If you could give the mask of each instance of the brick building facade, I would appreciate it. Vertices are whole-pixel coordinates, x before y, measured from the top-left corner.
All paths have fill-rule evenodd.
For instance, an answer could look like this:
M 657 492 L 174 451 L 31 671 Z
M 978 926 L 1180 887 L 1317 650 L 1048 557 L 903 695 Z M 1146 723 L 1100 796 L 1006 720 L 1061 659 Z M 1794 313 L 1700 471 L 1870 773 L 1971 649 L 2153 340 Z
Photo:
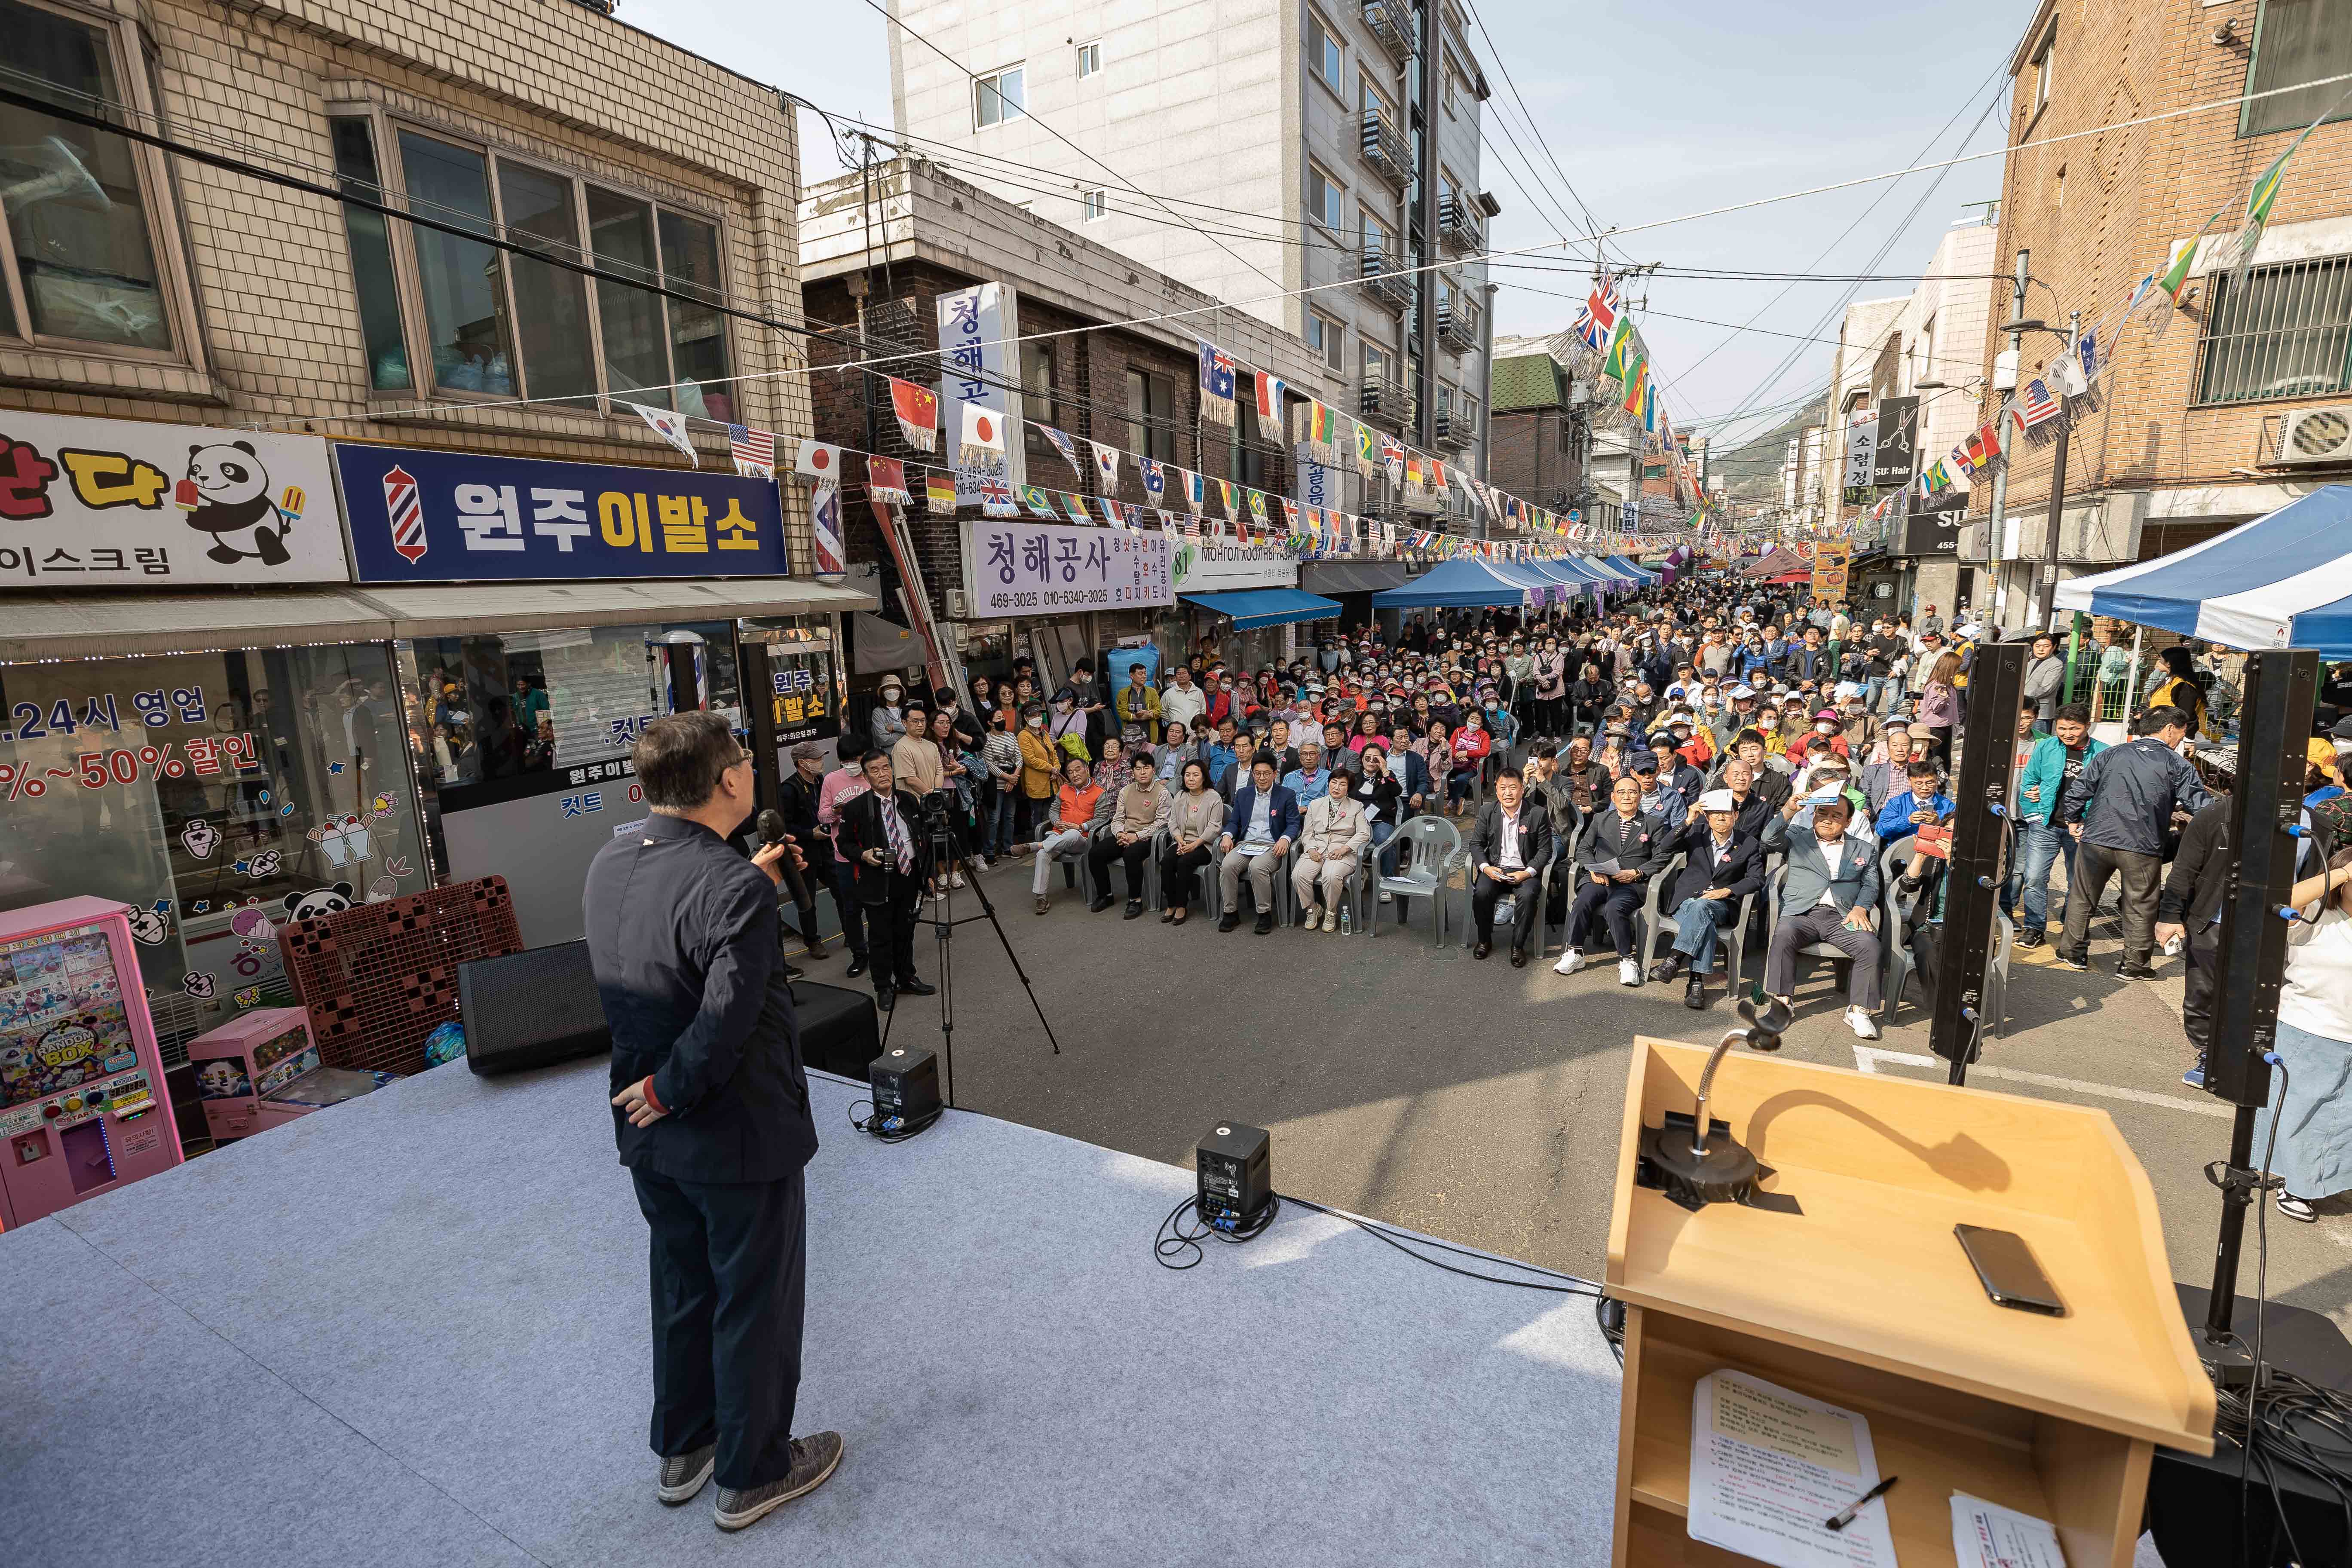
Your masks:
M 799 321 L 796 124 L 773 90 L 572 0 L 352 4 L 348 1 L 10 0 L 15 22 L 52 31 L 82 65 L 55 101 L 119 103 L 121 123 L 312 183 L 377 192 L 494 236 L 499 228 L 610 268 L 615 231 L 652 234 L 635 262 L 646 275 L 782 323 Z M 809 424 L 795 333 L 715 315 L 667 326 L 605 284 L 593 300 L 569 274 L 502 272 L 490 311 L 446 331 L 445 306 L 464 292 L 451 270 L 511 267 L 463 240 L 420 254 L 413 225 L 368 217 L 331 200 L 100 133 L 100 181 L 144 229 L 113 231 L 114 295 L 79 313 L 45 279 L 11 278 L 0 306 L 0 407 L 221 425 L 266 424 L 342 437 L 642 465 L 677 464 L 679 455 L 609 395 L 677 381 L 688 408 L 793 435 Z M 804 502 L 786 486 L 787 533 L 796 571 L 810 561 Z M 581 407 L 513 406 L 559 380 Z M 705 463 L 726 464 L 724 434 L 702 433 Z M 457 343 L 492 335 L 499 345 L 467 363 Z
M 2324 123 L 2294 155 L 2242 301 L 2230 300 L 2232 235 L 2252 183 L 2343 90 L 2342 85 L 2228 102 L 2345 71 L 2352 0 L 2244 0 L 2156 5 L 2105 0 L 2064 6 L 2043 0 L 2010 62 L 2015 83 L 1995 272 L 2027 249 L 2032 276 L 2024 315 L 2063 331 L 2074 311 L 2091 327 L 2219 209 L 2201 244 L 2180 309 L 2164 310 L 2161 333 L 2138 326 L 2105 345 L 2100 409 L 2075 421 L 2067 463 L 2058 570 L 2065 577 L 2171 552 L 2282 505 L 2315 485 L 2352 476 L 2352 466 L 2280 463 L 2284 419 L 2297 410 L 2352 401 L 2352 122 Z M 2054 447 L 2026 445 L 2014 455 L 2004 508 L 2014 527 L 1986 529 L 1975 598 L 2011 626 L 2025 624 L 2043 542 Z M 2020 376 L 2040 375 L 2064 343 L 2053 331 L 2025 334 Z M 2221 107 L 2047 145 L 2024 144 L 2217 101 Z M 2011 317 L 2009 283 L 1989 283 L 1994 325 Z M 2008 336 L 1994 331 L 1984 347 L 1987 382 Z M 1978 521 L 1989 515 L 1989 487 L 1972 496 Z
M 1571 505 L 1583 479 L 1576 421 L 1570 416 L 1570 380 L 1567 368 L 1547 353 L 1498 354 L 1493 371 L 1488 479 L 1496 487 L 1540 506 L 1562 511 Z

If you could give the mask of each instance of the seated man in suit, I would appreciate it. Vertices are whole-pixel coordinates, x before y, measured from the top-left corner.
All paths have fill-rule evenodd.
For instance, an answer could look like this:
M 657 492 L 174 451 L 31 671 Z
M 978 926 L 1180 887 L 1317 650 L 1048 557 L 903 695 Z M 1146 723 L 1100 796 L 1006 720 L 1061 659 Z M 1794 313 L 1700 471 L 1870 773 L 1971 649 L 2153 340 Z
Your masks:
M 1539 906 L 1536 879 L 1551 858 L 1554 840 L 1550 814 L 1543 802 L 1527 800 L 1522 774 L 1517 768 L 1504 767 L 1496 777 L 1493 796 L 1481 806 L 1472 837 L 1472 863 L 1475 868 L 1471 905 L 1475 931 L 1474 958 L 1484 961 L 1491 952 L 1492 927 L 1497 902 L 1506 895 L 1516 895 L 1510 957 L 1513 967 L 1525 967 Z
M 1819 803 L 1811 808 L 1810 830 L 1790 831 L 1777 822 L 1778 841 L 1786 845 L 1788 863 L 1780 911 L 1770 940 L 1764 984 L 1769 996 L 1786 1004 L 1790 1000 L 1798 949 L 1821 942 L 1831 945 L 1852 960 L 1846 1022 L 1858 1037 L 1875 1040 L 1881 1034 L 1874 1017 L 1879 1006 L 1881 944 L 1873 921 L 1881 890 L 1877 843 L 1848 833 L 1853 808 L 1843 796 Z
M 1296 795 L 1276 782 L 1275 748 L 1270 746 L 1253 760 L 1250 782 L 1237 792 L 1219 845 L 1222 910 L 1218 931 L 1229 933 L 1238 923 L 1240 879 L 1245 868 L 1252 882 L 1257 909 L 1254 934 L 1266 934 L 1273 930 L 1275 879 L 1303 824 Z
M 1263 747 L 1261 738 L 1249 731 L 1237 731 L 1233 742 L 1234 761 L 1221 770 L 1213 771 L 1209 779 L 1209 787 L 1219 795 L 1222 800 L 1230 802 L 1249 781 L 1255 752 Z
M 1758 837 L 1739 831 L 1741 806 L 1729 789 L 1708 792 L 1691 806 L 1687 822 L 1664 846 L 1664 855 L 1685 854 L 1685 864 L 1665 892 L 1663 906 L 1673 908 L 1678 931 L 1673 948 L 1650 973 L 1653 980 L 1669 984 L 1688 965 L 1685 1005 L 1695 1010 L 1706 1007 L 1706 977 L 1712 970 L 1723 932 L 1736 917 L 1740 900 L 1762 887 L 1762 849 Z
M 1291 875 L 1304 925 L 1316 927 L 1316 891 L 1319 884 L 1324 903 L 1320 924 L 1326 933 L 1340 930 L 1339 911 L 1359 868 L 1361 851 L 1371 841 L 1371 826 L 1363 804 L 1352 798 L 1352 779 L 1347 772 L 1334 771 L 1329 774 L 1325 795 L 1306 805 L 1298 843 L 1301 855 Z
M 1567 934 L 1568 948 L 1554 973 L 1574 974 L 1584 963 L 1583 943 L 1595 919 L 1605 919 L 1618 958 L 1620 984 L 1637 987 L 1643 982 L 1634 922 L 1645 899 L 1648 879 L 1660 859 L 1657 847 L 1667 831 L 1664 822 L 1642 811 L 1643 784 L 1631 774 L 1614 781 L 1609 809 L 1597 813 L 1588 826 L 1574 865 L 1579 889 L 1570 912 Z
M 897 787 L 890 753 L 877 748 L 865 756 L 863 766 L 869 789 L 839 807 L 840 847 L 854 866 L 855 887 L 868 929 L 877 1006 L 890 1012 L 898 992 L 928 996 L 937 990 L 920 979 L 914 967 L 913 944 L 919 908 L 928 875 L 930 847 L 923 829 L 917 796 Z

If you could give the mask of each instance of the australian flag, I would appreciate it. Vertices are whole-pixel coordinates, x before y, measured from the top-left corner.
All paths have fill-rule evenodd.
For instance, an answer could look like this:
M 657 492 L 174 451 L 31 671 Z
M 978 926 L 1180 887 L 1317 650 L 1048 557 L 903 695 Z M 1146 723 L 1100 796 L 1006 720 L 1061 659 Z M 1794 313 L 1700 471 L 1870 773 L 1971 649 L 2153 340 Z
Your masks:
M 1233 423 L 1233 401 L 1235 391 L 1235 368 L 1233 359 L 1206 341 L 1199 341 L 1202 417 L 1215 423 L 1229 424 Z

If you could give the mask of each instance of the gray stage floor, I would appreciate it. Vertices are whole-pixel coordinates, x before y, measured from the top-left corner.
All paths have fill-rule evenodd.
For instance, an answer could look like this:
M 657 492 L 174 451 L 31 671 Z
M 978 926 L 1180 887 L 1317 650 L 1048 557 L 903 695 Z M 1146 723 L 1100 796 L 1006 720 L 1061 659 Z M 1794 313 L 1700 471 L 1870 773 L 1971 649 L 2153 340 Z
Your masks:
M 612 1149 L 598 1061 L 492 1082 L 449 1066 L 0 1237 L 0 1480 L 11 1565 L 617 1563 L 1286 1564 L 1605 1563 L 1620 1381 L 1586 1300 L 1473 1282 L 1412 1261 L 1343 1222 L 1294 1209 L 1248 1247 L 1218 1247 L 1186 1274 L 1154 1264 L 1152 1228 L 1192 1184 L 1189 1173 L 1005 1122 L 957 1114 L 910 1143 L 885 1148 L 846 1128 L 847 1083 L 817 1080 L 803 1423 L 845 1433 L 845 1468 L 824 1489 L 736 1537 L 714 1530 L 708 1498 L 668 1510 L 652 1500 L 644 1226 Z

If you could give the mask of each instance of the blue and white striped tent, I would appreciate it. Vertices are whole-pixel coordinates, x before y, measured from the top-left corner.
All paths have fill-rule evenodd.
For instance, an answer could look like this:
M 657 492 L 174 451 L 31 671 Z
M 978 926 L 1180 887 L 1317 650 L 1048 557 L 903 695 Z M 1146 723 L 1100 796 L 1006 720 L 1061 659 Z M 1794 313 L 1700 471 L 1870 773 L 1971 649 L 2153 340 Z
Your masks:
M 2263 517 L 2189 549 L 2119 569 L 2060 583 L 2055 593 L 2056 608 L 2106 616 L 2249 650 L 2288 647 L 2312 649 L 2330 659 L 2352 658 L 2352 485 L 2329 485 Z

